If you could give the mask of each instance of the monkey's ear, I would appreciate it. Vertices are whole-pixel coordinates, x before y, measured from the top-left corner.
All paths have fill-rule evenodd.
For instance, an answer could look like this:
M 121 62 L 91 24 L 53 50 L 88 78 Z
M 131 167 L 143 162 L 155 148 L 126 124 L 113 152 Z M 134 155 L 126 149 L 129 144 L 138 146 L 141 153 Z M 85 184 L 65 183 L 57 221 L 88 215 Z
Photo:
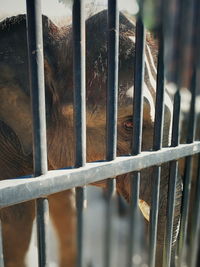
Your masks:
M 0 119 L 10 127 L 15 132 L 19 139 L 23 150 L 24 154 L 29 154 L 32 150 L 32 117 L 31 112 L 30 97 L 25 94 L 21 88 L 14 85 L 8 87 L 6 86 L 0 88 L 0 101 L 1 105 L 0 114 Z

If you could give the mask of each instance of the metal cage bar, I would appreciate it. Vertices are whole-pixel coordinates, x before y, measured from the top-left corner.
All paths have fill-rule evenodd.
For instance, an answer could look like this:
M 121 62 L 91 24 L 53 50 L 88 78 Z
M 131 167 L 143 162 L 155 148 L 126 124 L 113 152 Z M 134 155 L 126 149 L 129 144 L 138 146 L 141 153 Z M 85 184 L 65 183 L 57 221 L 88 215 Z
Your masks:
M 143 94 L 144 72 L 144 64 L 145 42 L 145 30 L 143 24 L 142 19 L 139 14 L 136 23 L 136 30 L 135 57 L 135 61 L 134 82 L 134 98 L 133 117 L 134 131 L 133 140 L 132 155 L 137 155 L 141 153 L 142 139 L 142 133 L 143 111 Z
M 191 231 L 190 238 L 191 238 L 190 243 L 189 242 L 190 247 L 188 255 L 189 260 L 188 261 L 188 266 L 195 267 L 199 265 L 200 263 L 200 247 L 199 243 L 200 239 L 200 153 L 198 156 L 198 169 L 196 187 L 195 198 L 194 203 L 193 214 Z M 196 85 L 197 89 L 199 88 L 200 72 L 199 73 L 200 67 L 200 53 L 199 48 L 200 42 L 200 38 L 198 34 L 193 35 L 197 38 L 195 39 L 196 51 L 196 66 L 195 64 L 196 70 Z M 195 3 L 195 28 L 196 32 L 199 32 L 200 28 L 200 4 L 198 0 L 196 0 Z
M 197 266 L 197 259 L 199 247 L 199 242 L 200 224 L 200 153 L 198 156 L 198 168 L 197 181 L 196 188 L 194 205 L 192 222 L 191 233 L 191 238 L 189 251 L 188 256 L 189 257 L 188 266 L 193 267 Z
M 3 247 L 2 232 L 2 224 L 0 219 L 0 266 L 3 267 L 4 267 L 4 262 Z
M 27 34 L 28 44 L 29 68 L 30 81 L 31 97 L 32 103 L 33 125 L 33 147 L 34 169 L 34 176 L 44 175 L 47 171 L 47 153 L 46 130 L 45 100 L 44 75 L 43 43 L 42 23 L 41 4 L 41 0 L 29 1 L 27 0 L 26 4 L 27 8 L 27 25 L 28 30 Z M 48 265 L 47 249 L 48 239 L 48 235 L 47 222 L 46 220 L 48 212 L 48 202 L 45 198 L 43 199 L 39 199 L 36 201 L 37 209 L 38 243 L 38 256 L 39 266 L 43 267 Z
M 162 147 L 163 133 L 164 113 L 164 101 L 165 87 L 164 68 L 164 51 L 163 34 L 162 29 L 160 33 L 159 46 L 158 57 L 157 76 L 157 80 L 156 97 L 155 116 L 154 128 L 153 145 L 153 149 L 156 150 L 160 150 Z
M 118 95 L 118 68 L 119 46 L 119 19 L 118 0 L 113 0 L 115 1 L 108 0 L 108 26 L 107 30 L 108 50 L 108 71 L 107 94 L 107 100 L 106 109 L 107 107 L 106 116 L 106 159 L 109 161 L 116 159 L 117 143 L 117 117 Z M 104 261 L 104 266 L 107 267 L 111 266 L 112 237 L 112 225 L 113 198 L 115 191 L 115 181 L 112 177 L 107 181 L 106 204 L 105 241 L 104 248 L 104 253 L 105 257 Z
M 75 187 L 95 182 L 119 175 L 143 169 L 155 165 L 159 165 L 163 163 L 199 153 L 200 153 L 200 142 L 197 141 L 191 144 L 183 144 L 173 148 L 164 148 L 160 151 L 144 152 L 136 156 L 125 156 L 117 157 L 115 160 L 111 161 L 87 163 L 84 167 L 72 169 L 53 170 L 44 175 L 39 176 L 37 179 L 31 177 L 33 176 L 28 176 L 20 178 L 0 181 L 0 208 L 6 207 L 12 205 L 44 196 L 56 193 Z
M 188 221 L 189 203 L 190 199 L 191 179 L 192 160 L 192 156 L 190 155 L 186 157 L 185 162 L 185 167 L 183 181 L 183 193 L 181 211 L 180 233 L 179 234 L 179 257 L 180 263 L 183 259 L 183 255 L 186 245 L 187 231 Z M 192 143 L 194 142 L 195 122 L 195 113 L 196 91 L 196 70 L 193 70 L 193 76 L 191 80 L 191 91 L 192 97 L 190 105 L 189 122 L 188 129 L 187 144 Z
M 134 84 L 134 92 L 133 115 L 133 120 L 134 130 L 132 152 L 133 155 L 137 155 L 141 153 L 142 139 L 142 133 L 143 111 L 143 94 L 144 72 L 144 64 L 145 42 L 145 31 L 140 14 L 139 14 L 137 18 L 136 25 L 136 32 L 135 55 L 135 61 Z M 130 193 L 131 191 L 130 198 L 130 235 L 128 251 L 127 260 L 127 267 L 136 266 L 135 257 L 138 253 L 139 248 L 140 250 L 139 244 L 137 244 L 138 239 L 137 226 L 139 219 L 139 213 L 138 208 L 140 185 L 140 172 L 138 171 L 131 175 L 130 180 Z
M 73 7 L 73 51 L 74 81 L 74 114 L 75 136 L 75 149 L 76 153 L 75 160 L 76 158 L 75 166 L 80 167 L 84 166 L 86 162 L 86 115 L 85 117 L 86 111 L 85 84 L 85 20 L 84 11 L 85 1 L 74 0 Z
M 185 56 L 187 57 L 187 53 L 191 56 L 191 46 L 194 46 L 192 50 L 198 49 L 196 45 L 197 41 L 196 32 L 197 23 L 198 19 L 198 9 L 199 5 L 197 0 L 193 0 L 188 7 L 188 1 L 186 0 L 181 2 L 182 11 L 181 16 L 181 22 L 185 22 L 185 14 L 187 17 L 187 21 L 186 28 L 180 27 L 181 33 L 180 37 L 183 42 L 187 35 L 187 46 L 182 44 L 180 41 L 180 48 L 182 52 L 182 57 L 180 57 L 179 67 L 178 65 L 179 77 L 178 83 L 180 86 L 183 79 L 182 71 L 184 71 L 184 68 L 182 70 L 182 64 L 185 68 L 184 64 Z M 183 191 L 181 211 L 181 216 L 180 227 L 178 248 L 179 260 L 179 265 L 183 264 L 184 260 L 184 255 L 186 247 L 187 239 L 188 216 L 189 208 L 190 197 L 191 181 L 192 157 L 191 155 L 185 158 L 185 167 L 183 179 Z M 192 77 L 189 85 L 192 97 L 191 99 L 189 117 L 187 138 L 186 143 L 193 143 L 194 139 L 195 125 L 195 112 L 196 90 L 197 83 L 196 78 L 197 66 L 199 63 L 194 60 L 194 63 L 190 66 L 192 69 Z M 199 52 L 196 51 L 197 57 L 199 60 Z M 188 52 L 188 44 L 190 44 L 190 49 Z M 195 53 L 192 56 L 196 56 Z M 178 25 L 181 26 L 182 24 Z
M 127 267 L 132 267 L 140 266 L 142 259 L 137 257 L 140 253 L 141 245 L 140 247 L 141 239 L 140 241 L 142 226 L 138 227 L 139 224 L 140 226 L 141 221 L 140 221 L 138 205 L 139 203 L 140 181 L 140 172 L 136 171 L 138 172 L 133 172 L 130 177 L 130 188 L 131 192 L 130 201 L 130 227 L 129 225 L 130 230 L 130 234 L 128 242 L 128 246 Z
M 84 266 L 84 262 L 83 258 L 84 254 L 84 207 L 86 196 L 86 191 L 85 187 L 77 187 L 76 190 L 76 201 L 77 219 L 77 257 L 77 261 L 76 259 L 77 265 L 75 266 L 79 267 Z M 67 254 L 67 251 L 66 252 Z
M 163 134 L 164 112 L 164 95 L 165 91 L 164 70 L 164 53 L 163 34 L 164 33 L 160 32 L 159 48 L 158 57 L 158 62 L 157 71 L 158 69 L 157 78 L 156 103 L 155 110 L 154 136 L 153 137 L 153 150 L 160 150 L 162 147 Z M 155 266 L 156 250 L 157 234 L 158 218 L 159 206 L 160 184 L 161 166 L 154 166 L 154 177 L 152 183 L 152 196 L 150 212 L 150 223 L 149 246 L 149 266 L 151 267 Z
M 108 3 L 108 79 L 107 102 L 107 119 L 106 117 L 107 125 L 107 129 L 106 160 L 112 160 L 116 158 L 117 138 L 117 113 L 118 91 L 118 67 L 119 45 L 119 19 L 118 0 L 111 1 L 109 0 Z
M 75 136 L 75 167 L 81 167 L 85 165 L 86 161 L 86 109 L 85 76 L 85 17 L 84 15 L 85 1 L 81 0 L 74 0 L 73 7 L 72 23 L 73 27 L 73 63 L 74 69 L 73 73 L 74 87 L 74 114 Z M 77 267 L 83 267 L 84 243 L 84 211 L 85 191 L 86 189 L 84 185 L 83 187 L 76 187 L 76 197 L 77 219 Z
M 34 175 L 38 176 L 47 172 L 47 153 L 46 130 L 45 100 L 44 75 L 43 43 L 42 22 L 41 5 L 41 1 L 38 0 L 30 1 L 27 0 L 27 21 L 28 31 L 27 35 L 28 41 L 29 60 L 30 86 L 32 103 L 33 121 L 33 127 L 34 161 Z
M 169 267 L 171 264 L 172 241 L 173 228 L 174 212 L 176 193 L 176 187 L 178 172 L 178 162 L 173 160 L 170 164 L 169 169 L 170 167 L 170 173 L 168 187 L 168 198 L 167 209 L 166 224 L 164 241 L 163 258 L 163 266 Z M 175 147 L 179 145 L 179 132 L 180 110 L 180 92 L 178 88 L 177 90 L 174 99 L 173 121 L 172 124 L 172 131 L 171 146 Z
M 113 220 L 114 200 L 116 200 L 116 198 L 114 198 L 116 186 L 115 179 L 113 179 L 109 178 L 107 182 L 107 186 L 105 194 L 106 205 L 105 216 L 105 233 L 104 252 L 104 266 L 107 267 L 112 266 L 111 263 L 112 253 L 113 237 L 113 233 L 112 229 L 113 225 L 112 220 Z
M 85 197 L 85 190 L 84 185 L 126 173 L 134 171 L 130 181 L 131 187 L 130 210 L 130 235 L 127 267 L 140 265 L 141 262 L 135 261 L 135 257 L 140 249 L 141 236 L 137 226 L 139 221 L 138 212 L 138 205 L 140 186 L 140 170 L 144 168 L 170 162 L 170 173 L 164 253 L 163 266 L 171 266 L 172 235 L 178 166 L 177 159 L 181 158 L 186 156 L 186 164 L 184 184 L 184 196 L 182 206 L 181 229 L 179 243 L 180 262 L 182 262 L 182 256 L 185 245 L 186 247 L 188 216 L 188 208 L 190 192 L 192 155 L 200 152 L 200 142 L 194 142 L 195 120 L 195 91 L 197 80 L 195 68 L 191 86 L 192 96 L 187 144 L 179 145 L 179 130 L 178 126 L 180 111 L 180 95 L 178 89 L 175 96 L 174 105 L 173 130 L 171 143 L 172 147 L 162 149 L 164 97 L 164 82 L 163 52 L 160 47 L 158 74 L 158 90 L 156 104 L 156 114 L 160 114 L 155 119 L 154 152 L 141 152 L 142 136 L 143 104 L 144 62 L 145 32 L 141 17 L 138 16 L 136 26 L 136 55 L 134 103 L 133 118 L 134 130 L 132 156 L 116 157 L 117 135 L 118 54 L 119 47 L 119 24 L 118 1 L 108 1 L 108 81 L 107 108 L 107 132 L 106 161 L 86 164 L 86 140 L 85 91 L 85 34 L 84 1 L 74 0 L 73 7 L 73 31 L 74 65 L 74 115 L 76 143 L 76 157 L 75 168 L 47 172 L 47 156 L 45 110 L 44 70 L 41 5 L 41 0 L 27 1 L 27 14 L 30 78 L 33 120 L 33 130 L 34 174 L 37 178 L 24 179 L 25 177 L 0 182 L 0 208 L 37 198 L 38 245 L 39 249 L 39 266 L 48 266 L 47 246 L 48 242 L 48 220 L 49 214 L 48 201 L 44 196 L 69 189 L 77 186 L 76 193 L 77 217 L 77 248 L 78 252 L 77 267 L 83 267 L 84 241 L 84 216 L 83 209 Z M 159 189 L 161 166 L 156 166 L 151 215 L 150 246 L 150 267 L 155 266 L 156 237 L 157 228 Z M 112 218 L 111 214 L 112 204 L 112 197 L 115 190 L 115 182 L 112 178 L 108 182 L 106 227 L 105 258 L 105 266 L 110 267 Z M 199 207 L 200 183 L 198 175 L 195 210 L 195 214 L 192 222 L 193 228 L 190 252 L 189 263 L 192 267 L 196 264 L 199 236 L 200 211 Z M 3 266 L 2 236 L 0 233 L 0 266 Z M 187 36 L 187 32 L 183 28 L 181 36 Z
M 37 225 L 38 245 L 38 252 L 39 262 L 39 266 L 43 267 L 44 266 L 49 266 L 49 256 L 48 252 L 49 236 L 48 230 L 49 228 L 49 208 L 48 199 L 46 198 L 41 198 L 37 199 Z

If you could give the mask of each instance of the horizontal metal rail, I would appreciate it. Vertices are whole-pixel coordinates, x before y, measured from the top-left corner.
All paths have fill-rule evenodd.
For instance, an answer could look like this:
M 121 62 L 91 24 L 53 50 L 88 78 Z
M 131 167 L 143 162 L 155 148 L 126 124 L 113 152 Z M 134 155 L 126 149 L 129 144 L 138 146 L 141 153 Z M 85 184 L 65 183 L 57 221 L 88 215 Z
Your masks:
M 87 163 L 84 167 L 71 169 L 53 170 L 44 175 L 38 176 L 37 179 L 30 177 L 4 180 L 0 182 L 0 208 L 1 208 L 45 196 L 79 186 L 82 186 L 112 177 L 139 170 L 155 165 L 159 165 L 163 163 L 185 157 L 189 155 L 200 153 L 200 141 L 189 144 L 183 144 L 176 147 L 163 148 L 162 150 L 149 152 L 143 152 L 136 156 L 124 156 L 118 157 L 114 160 L 109 162 L 105 161 L 99 162 Z

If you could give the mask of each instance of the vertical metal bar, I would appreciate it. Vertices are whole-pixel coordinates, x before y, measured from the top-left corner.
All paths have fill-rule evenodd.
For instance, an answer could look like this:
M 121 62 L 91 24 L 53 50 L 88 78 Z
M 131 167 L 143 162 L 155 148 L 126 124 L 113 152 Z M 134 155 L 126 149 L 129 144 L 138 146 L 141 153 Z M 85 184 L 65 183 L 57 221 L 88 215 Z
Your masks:
M 84 14 L 85 0 L 74 0 L 73 7 L 73 15 L 72 19 L 73 27 L 73 63 L 74 69 L 73 73 L 74 87 L 74 114 L 75 136 L 75 166 L 78 167 L 84 166 L 86 162 L 86 112 L 85 73 L 85 18 Z M 77 250 L 78 254 L 76 267 L 83 267 L 84 243 L 83 245 L 84 237 L 84 211 L 85 191 L 85 187 L 81 188 L 79 186 L 76 190 L 76 196 L 77 218 Z
M 191 182 L 192 157 L 193 156 L 187 156 L 185 162 L 185 168 L 183 180 L 183 195 L 182 199 L 181 220 L 180 226 L 179 243 L 179 259 L 180 265 L 183 258 L 183 254 L 185 249 L 187 234 L 188 219 L 189 203 L 190 196 Z M 195 117 L 196 87 L 196 74 L 194 70 L 193 75 L 191 82 L 191 89 L 192 97 L 190 107 L 189 121 L 188 130 L 187 142 L 188 144 L 193 142 L 194 140 L 195 124 Z
M 143 94 L 144 72 L 144 60 L 145 38 L 145 31 L 142 20 L 140 15 L 138 15 L 136 25 L 136 37 L 135 60 L 134 85 L 134 93 L 133 120 L 134 130 L 133 141 L 132 154 L 135 155 L 139 154 L 141 152 L 142 138 L 142 133 L 143 111 Z M 136 266 L 142 263 L 135 260 L 138 255 L 139 250 L 138 237 L 140 231 L 138 227 L 139 215 L 138 206 L 140 186 L 140 172 L 134 172 L 130 179 L 130 233 L 129 246 L 127 260 L 127 267 Z
M 142 20 L 140 16 L 138 16 L 136 24 L 136 28 L 135 61 L 134 82 L 134 99 L 133 118 L 134 132 L 132 154 L 135 155 L 141 153 L 142 137 L 142 132 L 143 110 L 143 94 L 144 72 L 144 60 L 145 38 L 145 31 Z
M 107 103 L 107 144 L 106 149 L 107 147 L 106 156 L 107 160 L 112 160 L 116 158 L 117 136 L 117 112 L 118 90 L 118 64 L 119 42 L 119 17 L 118 4 L 118 0 L 113 1 L 109 0 L 108 3 L 108 80 Z
M 162 31 L 160 34 L 159 47 L 158 62 L 157 85 L 156 96 L 155 119 L 154 129 L 153 146 L 153 150 L 160 150 L 162 147 L 163 132 L 164 110 L 164 64 L 163 59 L 164 55 L 163 40 Z M 151 267 L 155 266 L 156 251 L 157 233 L 158 220 L 159 202 L 159 196 L 160 188 L 159 190 L 160 182 L 161 166 L 155 166 L 154 169 L 154 175 L 152 187 L 152 196 L 150 214 L 150 219 L 149 252 L 149 266 Z
M 75 166 L 78 167 L 84 166 L 86 159 L 86 118 L 85 114 L 86 110 L 85 93 L 85 20 L 84 11 L 85 1 L 83 0 L 82 1 L 78 0 L 74 0 L 73 9 L 73 52 L 74 64 L 73 62 L 74 69 L 73 74 L 74 72 L 74 116 L 75 130 L 76 142 L 75 140 L 76 161 Z
M 193 31 L 195 26 L 194 22 L 195 16 L 195 7 L 194 9 L 195 0 L 181 0 L 183 1 L 179 1 L 178 9 L 179 8 L 180 9 L 179 26 L 178 33 L 180 34 L 178 43 L 179 43 L 179 47 L 178 47 L 177 51 L 179 51 L 178 61 L 178 65 L 176 69 L 177 71 L 177 79 L 178 85 L 181 89 L 185 84 L 186 74 L 190 71 L 193 66 L 191 65 L 191 61 L 190 59 L 192 55 L 193 45 Z M 181 26 L 185 24 L 185 27 Z M 188 75 L 187 79 L 190 76 Z M 189 80 L 186 82 L 190 82 Z M 184 41 L 187 40 L 187 42 Z
M 27 13 L 28 35 L 28 47 L 29 55 L 30 83 L 32 103 L 33 123 L 33 127 L 34 135 L 33 133 L 34 153 L 34 173 L 36 177 L 47 172 L 47 157 L 46 150 L 47 152 L 46 133 L 46 126 L 45 103 L 44 75 L 43 43 L 42 23 L 41 6 L 41 0 L 27 1 Z
M 131 174 L 130 181 L 130 225 L 130 229 L 129 233 L 130 233 L 128 245 L 127 267 L 132 267 L 141 266 L 141 257 L 140 252 L 141 232 L 141 228 L 139 218 L 139 213 L 138 204 L 139 200 L 140 184 L 140 172 L 135 172 Z
M 191 243 L 190 243 L 188 256 L 189 258 L 189 262 L 188 266 L 192 267 L 196 267 L 197 266 L 197 262 L 198 250 L 200 248 L 199 244 L 200 228 L 200 155 L 199 153 L 198 160 L 198 172 L 196 188 L 194 205 L 193 212 L 192 224 L 191 231 Z
M 152 187 L 152 195 L 150 213 L 149 233 L 149 266 L 151 267 L 155 267 L 156 253 L 157 234 L 158 222 L 159 205 L 160 187 L 160 182 L 161 166 L 157 166 L 155 167 L 154 168 L 154 175 Z
M 165 53 L 164 58 L 166 66 L 166 78 L 171 81 L 176 82 L 177 80 L 177 59 L 179 55 L 180 51 L 176 49 L 174 49 L 176 42 L 177 34 L 179 38 L 180 36 L 180 31 L 177 31 L 178 27 L 178 22 L 180 18 L 180 9 L 177 8 L 178 4 L 181 0 L 168 0 L 168 4 L 164 7 L 163 12 L 164 10 L 163 22 L 164 36 L 164 40 L 165 44 L 167 44 L 165 47 Z M 172 65 L 176 67 L 173 68 L 173 71 L 171 67 Z
M 199 266 L 200 264 L 200 210 L 200 153 L 198 156 L 198 170 L 195 197 L 193 211 L 191 237 L 188 256 L 189 260 L 188 262 L 188 266 L 193 267 Z M 195 39 L 195 49 L 196 49 L 194 53 L 196 61 L 195 62 L 196 80 L 196 84 L 197 96 L 199 93 L 200 83 L 200 48 L 199 50 L 200 44 L 200 37 L 198 33 L 200 29 L 200 2 L 197 0 L 195 2 L 195 23 L 193 24 L 194 30 L 195 28 L 193 35 Z M 192 135 L 191 133 L 190 140 L 192 139 Z
M 77 217 L 77 249 L 78 253 L 77 260 L 77 267 L 83 266 L 83 262 L 84 250 L 83 246 L 84 236 L 84 202 L 86 198 L 85 193 L 86 195 L 86 191 L 85 187 L 78 187 L 80 188 L 76 188 L 76 199 Z
M 176 187 L 178 171 L 178 163 L 177 161 L 174 161 L 170 162 L 170 174 L 168 188 L 168 197 L 167 212 L 166 221 L 165 238 L 164 242 L 163 259 L 163 266 L 166 267 L 170 267 L 171 265 L 171 257 L 172 245 L 173 225 L 174 213 L 175 205 L 176 191 Z M 175 146 L 174 147 L 179 145 L 179 132 L 180 110 L 180 93 L 178 88 L 177 90 L 174 99 L 174 107 L 173 118 L 172 133 L 171 146 Z
M 3 240 L 2 233 L 2 228 L 1 219 L 0 221 L 0 266 L 3 267 L 4 267 L 4 263 L 3 248 L 3 241 L 2 238 Z
M 41 198 L 37 200 L 37 225 L 38 241 L 39 255 L 38 253 L 39 261 L 39 266 L 49 266 L 49 256 L 47 253 L 47 249 L 46 247 L 48 243 L 49 245 L 49 235 L 48 231 L 49 219 L 49 210 L 48 199 L 44 198 Z
M 167 213 L 166 220 L 165 237 L 163 253 L 163 266 L 166 267 L 170 267 L 171 265 L 171 259 L 172 245 L 173 225 L 174 213 L 175 207 L 176 187 L 178 171 L 178 162 L 176 161 L 172 161 L 170 164 L 170 173 L 168 189 L 168 194 Z
M 45 102 L 44 75 L 43 45 L 42 23 L 41 6 L 41 1 L 39 0 L 30 1 L 26 0 L 27 12 L 27 34 L 28 44 L 29 66 L 30 84 L 32 104 L 33 124 L 33 146 L 34 168 L 34 175 L 37 176 L 47 173 L 47 153 L 46 130 Z M 48 236 L 46 224 L 46 214 L 48 214 L 48 205 L 46 199 L 38 199 L 37 202 L 37 207 L 38 215 L 37 213 L 38 233 L 39 266 L 43 267 L 48 265 L 47 248 L 47 242 Z
M 164 111 L 164 94 L 165 90 L 164 67 L 164 53 L 163 34 L 161 31 L 160 33 L 159 48 L 158 57 L 157 76 L 157 80 L 156 97 L 155 116 L 154 132 L 153 141 L 153 149 L 155 150 L 159 150 L 162 148 L 163 132 Z
M 107 101 L 106 124 L 107 128 L 106 135 L 107 133 L 106 142 L 106 160 L 113 160 L 116 158 L 117 144 L 117 115 L 118 93 L 118 65 L 119 43 L 119 19 L 118 0 L 108 0 L 108 78 L 107 97 Z M 113 196 L 115 191 L 115 179 L 108 179 L 107 183 L 106 206 L 106 215 L 105 238 L 105 243 L 104 247 L 105 261 L 104 266 L 109 267 L 111 263 L 112 231 L 113 200 Z
M 191 82 L 191 95 L 192 95 L 190 107 L 190 114 L 188 128 L 187 142 L 188 144 L 194 142 L 194 136 L 196 125 L 195 107 L 196 103 L 196 70 L 193 70 L 193 74 Z
M 180 118 L 180 100 L 181 102 L 180 95 L 180 91 L 178 87 L 174 96 L 174 100 L 173 115 L 172 129 L 172 133 L 171 146 L 174 147 L 179 145 L 179 140 L 180 134 L 179 135 L 180 128 L 179 130 L 180 124 L 179 126 Z
M 196 28 L 196 17 L 199 16 L 194 16 L 195 10 L 195 2 L 193 0 L 188 10 L 188 0 L 181 2 L 179 6 L 177 5 L 178 9 L 177 10 L 181 11 L 179 15 L 182 22 L 185 22 L 185 12 L 187 9 L 187 18 L 186 29 L 182 27 L 182 23 L 179 23 L 179 28 L 181 25 L 181 29 L 179 39 L 183 41 L 179 43 L 182 46 L 178 50 L 178 56 L 179 60 L 178 64 L 179 68 L 175 68 L 180 72 L 175 71 L 177 76 L 178 88 L 185 83 L 183 75 L 191 62 L 190 63 L 191 52 L 194 48 L 191 51 L 191 47 L 195 42 L 195 34 L 193 33 L 192 26 Z M 178 163 L 174 160 L 170 165 L 170 179 L 168 199 L 167 220 L 167 226 L 165 239 L 164 258 L 164 262 L 165 266 L 170 266 L 170 261 L 171 259 L 167 253 L 171 253 L 171 242 L 173 242 L 172 238 L 174 205 L 175 199 L 175 192 L 177 173 Z M 183 215 L 181 211 L 181 214 L 184 218 L 181 224 L 181 228 L 179 240 L 179 264 L 181 264 L 183 253 L 185 238 L 185 232 L 182 236 L 182 233 L 186 231 L 187 227 L 187 223 L 185 220 L 187 217 L 189 201 L 190 181 L 191 157 L 187 157 L 186 160 L 185 178 L 185 182 L 182 205 Z M 175 128 L 176 133 L 172 133 L 172 146 L 177 146 L 179 143 L 179 124 L 180 102 L 180 96 L 177 88 L 177 92 L 175 96 L 174 110 L 174 114 L 178 114 L 173 123 L 173 132 Z M 193 142 L 194 138 L 194 134 L 195 126 L 194 121 L 195 117 L 194 107 L 195 109 L 195 92 L 193 92 L 192 97 L 190 114 L 189 123 L 189 132 L 187 136 L 187 142 L 189 143 Z M 192 82 L 192 91 L 194 91 L 196 86 L 194 85 L 195 77 L 193 77 Z M 194 63 L 193 65 L 189 67 L 195 67 Z M 183 53 L 183 57 L 179 56 Z M 176 57 L 177 60 L 177 54 Z
M 112 222 L 114 205 L 114 201 L 115 187 L 116 187 L 114 179 L 108 179 L 107 181 L 106 200 L 106 212 L 105 216 L 106 220 L 105 227 L 105 235 L 104 254 L 104 259 L 105 261 L 104 266 L 107 267 L 111 266 L 111 262 L 112 254 L 111 256 L 112 250 L 112 246 L 113 242 L 112 238 L 113 234 L 112 227 Z

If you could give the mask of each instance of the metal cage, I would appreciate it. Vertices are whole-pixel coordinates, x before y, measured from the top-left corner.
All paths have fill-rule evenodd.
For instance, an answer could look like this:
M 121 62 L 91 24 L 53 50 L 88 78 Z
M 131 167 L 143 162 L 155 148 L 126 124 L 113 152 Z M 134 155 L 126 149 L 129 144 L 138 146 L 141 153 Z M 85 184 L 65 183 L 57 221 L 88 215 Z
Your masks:
M 153 151 L 147 152 L 141 152 L 142 121 L 144 67 L 144 55 L 145 31 L 141 14 L 137 15 L 136 30 L 136 54 L 134 88 L 134 105 L 133 120 L 135 129 L 133 143 L 132 155 L 116 157 L 117 137 L 117 106 L 118 78 L 119 20 L 118 1 L 108 1 L 108 77 L 107 106 L 107 144 L 106 161 L 89 163 L 86 162 L 86 123 L 85 82 L 85 34 L 84 11 L 84 0 L 74 0 L 73 7 L 73 17 L 74 95 L 75 116 L 76 160 L 75 168 L 48 171 L 47 164 L 46 132 L 45 121 L 45 101 L 43 59 L 42 20 L 40 0 L 31 1 L 27 0 L 27 36 L 29 53 L 31 96 L 33 109 L 34 149 L 34 176 L 25 177 L 0 181 L 0 208 L 6 207 L 30 200 L 37 199 L 37 219 L 38 235 L 39 267 L 48 266 L 47 248 L 46 217 L 48 213 L 48 195 L 68 189 L 76 187 L 77 225 L 77 240 L 78 252 L 77 267 L 83 266 L 83 255 L 84 251 L 83 238 L 83 204 L 85 196 L 85 185 L 106 179 L 109 188 L 107 200 L 107 236 L 105 246 L 105 266 L 109 267 L 111 246 L 111 226 L 112 216 L 109 216 L 109 210 L 112 205 L 112 196 L 115 185 L 115 176 L 132 172 L 132 191 L 130 203 L 130 237 L 127 258 L 127 267 L 140 266 L 134 259 L 134 255 L 138 255 L 138 236 L 137 232 L 138 216 L 138 206 L 140 182 L 140 170 L 147 167 L 155 166 L 154 185 L 152 196 L 152 204 L 150 218 L 148 266 L 155 266 L 159 192 L 161 164 L 169 162 L 170 175 L 165 242 L 164 247 L 163 266 L 171 266 L 170 260 L 172 241 L 172 233 L 176 179 L 177 175 L 177 159 L 186 157 L 186 170 L 183 187 L 183 197 L 179 238 L 178 257 L 182 255 L 187 242 L 187 229 L 191 176 L 190 172 L 192 156 L 200 152 L 200 141 L 194 141 L 195 117 L 195 88 L 192 88 L 192 99 L 190 113 L 190 130 L 186 144 L 179 144 L 179 132 L 180 98 L 179 87 L 178 85 L 175 97 L 171 146 L 166 148 L 162 148 L 163 117 L 164 109 L 164 39 L 166 30 L 160 31 L 159 36 L 158 77 L 157 82 L 156 105 L 155 131 Z M 197 190 L 194 205 L 195 212 L 192 221 L 192 237 L 188 255 L 190 267 L 197 266 L 199 243 L 200 207 L 200 178 L 198 173 Z M 194 66 L 193 87 L 198 86 L 199 71 L 199 62 Z M 0 241 L 0 266 L 4 267 L 2 240 Z M 193 0 L 194 4 L 199 6 L 198 1 Z M 183 266 L 180 259 L 179 266 Z

